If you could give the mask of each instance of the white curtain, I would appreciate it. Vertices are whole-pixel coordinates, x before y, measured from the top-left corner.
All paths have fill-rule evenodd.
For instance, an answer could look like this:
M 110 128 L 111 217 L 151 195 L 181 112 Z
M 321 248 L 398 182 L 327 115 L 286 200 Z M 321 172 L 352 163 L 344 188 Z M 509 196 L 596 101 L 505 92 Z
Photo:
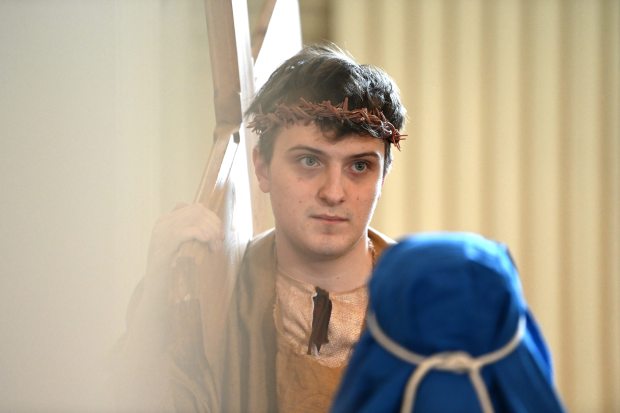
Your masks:
M 619 100 L 620 2 L 600 0 L 512 0 L 494 1 L 472 0 L 335 0 L 330 2 L 332 39 L 360 60 L 382 66 L 396 79 L 409 112 L 407 136 L 388 181 L 373 225 L 393 236 L 428 230 L 469 230 L 508 243 L 518 264 L 527 298 L 553 351 L 559 388 L 570 412 L 611 412 L 620 410 L 620 149 Z

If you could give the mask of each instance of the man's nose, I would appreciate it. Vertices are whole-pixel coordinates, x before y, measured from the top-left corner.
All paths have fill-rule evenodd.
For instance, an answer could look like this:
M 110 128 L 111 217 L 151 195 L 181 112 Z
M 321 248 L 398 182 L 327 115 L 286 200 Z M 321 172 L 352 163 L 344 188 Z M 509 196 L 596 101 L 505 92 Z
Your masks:
M 344 184 L 344 177 L 341 169 L 336 167 L 331 167 L 326 170 L 323 181 L 318 194 L 320 199 L 328 205 L 336 205 L 343 202 L 346 194 Z

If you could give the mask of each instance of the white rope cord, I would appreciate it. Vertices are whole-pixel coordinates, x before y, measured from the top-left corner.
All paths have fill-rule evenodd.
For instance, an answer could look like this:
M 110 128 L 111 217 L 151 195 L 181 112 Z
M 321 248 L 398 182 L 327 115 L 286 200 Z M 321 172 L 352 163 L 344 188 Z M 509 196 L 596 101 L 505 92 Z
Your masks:
M 367 318 L 367 325 L 370 332 L 380 345 L 395 356 L 409 363 L 418 365 L 408 380 L 401 406 L 401 413 L 409 413 L 413 410 L 417 388 L 428 372 L 433 369 L 457 373 L 468 373 L 484 413 L 493 413 L 492 404 L 485 385 L 480 373 L 481 367 L 495 362 L 507 356 L 517 347 L 525 331 L 525 319 L 521 316 L 515 334 L 507 344 L 497 350 L 475 358 L 462 351 L 444 352 L 425 357 L 410 351 L 394 341 L 386 335 L 380 327 L 373 312 L 369 312 Z

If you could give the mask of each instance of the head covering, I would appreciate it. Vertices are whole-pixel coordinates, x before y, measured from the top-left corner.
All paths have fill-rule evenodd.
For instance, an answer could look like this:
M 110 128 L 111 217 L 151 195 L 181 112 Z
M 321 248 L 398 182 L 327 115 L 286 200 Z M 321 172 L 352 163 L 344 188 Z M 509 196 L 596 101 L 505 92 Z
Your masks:
M 297 123 L 308 124 L 313 121 L 319 122 L 319 124 L 346 125 L 353 131 L 362 132 L 370 136 L 388 141 L 400 150 L 400 142 L 404 137 L 394 125 L 388 121 L 382 111 L 378 108 L 369 109 L 365 107 L 350 110 L 348 106 L 349 100 L 346 96 L 341 104 L 334 105 L 329 100 L 318 103 L 313 103 L 301 98 L 294 104 L 279 103 L 273 112 L 263 113 L 257 112 L 247 126 L 258 134 L 263 135 L 283 125 L 292 125 Z
M 388 412 L 411 411 L 427 413 L 474 412 L 564 412 L 553 385 L 550 354 L 543 337 L 524 299 L 517 271 L 507 248 L 501 244 L 471 233 L 427 233 L 407 237 L 385 252 L 377 264 L 369 285 L 370 302 L 366 329 L 356 347 L 332 407 L 332 413 L 357 412 Z

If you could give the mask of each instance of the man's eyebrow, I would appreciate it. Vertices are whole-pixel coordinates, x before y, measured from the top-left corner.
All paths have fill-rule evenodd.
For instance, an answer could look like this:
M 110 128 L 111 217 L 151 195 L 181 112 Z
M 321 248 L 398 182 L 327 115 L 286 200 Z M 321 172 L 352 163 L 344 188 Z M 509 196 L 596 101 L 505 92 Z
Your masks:
M 370 152 L 364 152 L 351 155 L 349 158 L 355 158 L 372 157 L 378 159 L 378 160 L 381 159 L 381 155 L 377 152 L 373 151 L 368 151 Z
M 297 145 L 288 149 L 287 152 L 304 151 L 310 152 L 313 153 L 320 155 L 326 154 L 326 152 L 310 146 L 302 145 Z
M 310 146 L 302 145 L 298 145 L 292 147 L 287 150 L 287 152 L 305 151 L 320 155 L 327 155 L 327 152 Z M 355 153 L 346 157 L 350 159 L 369 157 L 376 158 L 377 160 L 381 160 L 381 156 L 378 152 L 372 151 L 366 151 L 368 152 Z

